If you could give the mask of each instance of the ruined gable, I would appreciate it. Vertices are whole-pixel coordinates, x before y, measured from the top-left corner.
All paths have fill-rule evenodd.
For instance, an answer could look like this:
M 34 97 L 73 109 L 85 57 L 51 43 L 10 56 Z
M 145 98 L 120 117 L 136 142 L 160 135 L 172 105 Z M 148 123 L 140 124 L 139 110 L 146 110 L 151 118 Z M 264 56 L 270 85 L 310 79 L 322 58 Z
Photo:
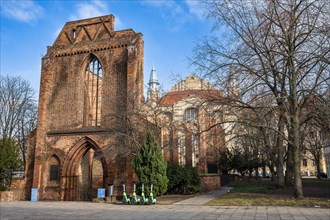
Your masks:
M 89 200 L 96 197 L 97 188 L 106 188 L 109 183 L 118 183 L 124 179 L 132 182 L 134 177 L 130 161 L 130 156 L 123 133 L 126 129 L 123 119 L 129 118 L 133 108 L 137 109 L 143 102 L 143 45 L 142 34 L 130 30 L 114 31 L 114 19 L 112 15 L 98 17 L 66 23 L 52 46 L 47 47 L 47 53 L 42 60 L 42 64 L 37 131 L 35 138 L 30 143 L 32 153 L 28 163 L 29 170 L 28 185 L 38 189 L 38 200 Z M 142 126 L 134 121 L 130 126 L 135 127 Z

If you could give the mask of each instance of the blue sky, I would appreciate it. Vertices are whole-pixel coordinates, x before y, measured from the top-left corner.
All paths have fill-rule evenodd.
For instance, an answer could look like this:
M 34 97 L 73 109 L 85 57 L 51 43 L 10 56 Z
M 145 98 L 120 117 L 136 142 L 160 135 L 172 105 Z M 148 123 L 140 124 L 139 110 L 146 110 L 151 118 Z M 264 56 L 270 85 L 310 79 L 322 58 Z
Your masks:
M 198 0 L 167 1 L 155 0 L 150 1 L 146 0 L 92 0 L 88 1 L 58 0 L 49 1 L 45 0 L 40 1 L 24 0 L 1 0 L 1 75 L 19 75 L 28 80 L 35 90 L 39 90 L 41 62 L 41 57 L 45 55 L 47 46 L 52 45 L 66 21 L 70 21 L 110 14 L 115 15 L 115 30 L 132 29 L 143 34 L 144 42 L 144 66 L 145 84 L 147 83 L 153 63 L 157 71 L 158 79 L 165 90 L 169 90 L 172 85 L 178 80 L 177 75 L 184 77 L 195 71 L 190 65 L 187 58 L 191 56 L 194 46 L 199 39 L 210 33 L 212 24 L 206 17 L 206 13 Z

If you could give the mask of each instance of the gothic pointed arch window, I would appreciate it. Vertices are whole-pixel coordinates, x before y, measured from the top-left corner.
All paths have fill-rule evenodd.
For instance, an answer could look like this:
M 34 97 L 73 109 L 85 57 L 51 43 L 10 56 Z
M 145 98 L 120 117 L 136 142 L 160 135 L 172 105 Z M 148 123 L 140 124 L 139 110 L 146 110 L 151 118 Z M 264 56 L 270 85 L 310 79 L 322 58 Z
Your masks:
M 102 93 L 102 67 L 98 59 L 93 56 L 88 66 L 86 67 L 84 75 L 84 125 L 87 127 L 100 126 L 101 122 L 101 115 Z

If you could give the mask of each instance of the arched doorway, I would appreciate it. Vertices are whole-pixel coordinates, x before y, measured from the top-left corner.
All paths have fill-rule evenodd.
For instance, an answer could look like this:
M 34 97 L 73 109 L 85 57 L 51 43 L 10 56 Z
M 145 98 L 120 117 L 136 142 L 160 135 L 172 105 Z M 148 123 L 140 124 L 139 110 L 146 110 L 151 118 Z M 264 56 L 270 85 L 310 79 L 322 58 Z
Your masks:
M 97 188 L 105 188 L 107 176 L 107 165 L 102 151 L 94 141 L 86 137 L 78 142 L 69 152 L 64 163 L 62 172 L 61 177 L 61 200 L 70 201 L 90 201 L 97 196 Z

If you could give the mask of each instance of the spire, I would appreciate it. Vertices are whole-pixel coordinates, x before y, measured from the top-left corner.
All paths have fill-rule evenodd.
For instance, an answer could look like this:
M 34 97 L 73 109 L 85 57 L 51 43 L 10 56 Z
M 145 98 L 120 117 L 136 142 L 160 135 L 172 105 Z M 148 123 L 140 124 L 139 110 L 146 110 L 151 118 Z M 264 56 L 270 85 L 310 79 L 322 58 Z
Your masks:
M 149 82 L 148 84 L 149 84 L 150 87 L 150 84 L 155 83 L 159 85 L 157 78 L 156 71 L 155 67 L 153 67 L 151 71 Z
M 147 102 L 155 102 L 159 99 L 160 95 L 159 87 L 159 83 L 157 79 L 157 76 L 155 67 L 153 66 L 152 70 L 151 71 L 148 86 L 147 98 Z
M 227 89 L 228 95 L 233 96 L 241 97 L 240 96 L 240 92 L 241 94 L 238 78 L 237 69 L 232 65 L 230 65 L 229 70 L 228 82 Z

